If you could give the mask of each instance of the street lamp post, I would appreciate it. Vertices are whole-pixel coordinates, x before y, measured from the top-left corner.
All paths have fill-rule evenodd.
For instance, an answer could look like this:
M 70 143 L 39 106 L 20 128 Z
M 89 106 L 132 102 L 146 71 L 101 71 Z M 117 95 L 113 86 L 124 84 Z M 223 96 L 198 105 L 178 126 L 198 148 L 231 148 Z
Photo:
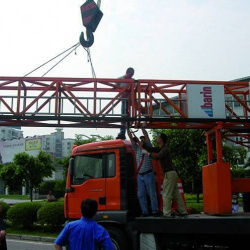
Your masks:
M 83 134 L 76 134 L 79 136 L 83 137 L 83 136 L 89 139 L 93 139 L 88 136 Z
M 97 135 L 91 134 L 92 138 L 95 137 L 99 138 L 101 140 L 104 138 L 99 135 Z

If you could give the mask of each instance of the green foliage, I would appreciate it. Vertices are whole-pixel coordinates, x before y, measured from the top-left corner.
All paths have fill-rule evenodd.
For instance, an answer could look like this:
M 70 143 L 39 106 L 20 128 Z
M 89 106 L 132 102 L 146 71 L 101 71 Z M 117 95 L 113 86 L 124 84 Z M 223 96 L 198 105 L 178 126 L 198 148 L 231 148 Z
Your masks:
M 69 157 L 65 157 L 59 160 L 59 163 L 62 165 L 63 169 L 63 174 L 65 181 L 66 179 L 67 173 L 69 165 L 69 161 L 71 157 L 72 156 L 67 156 Z
M 201 167 L 207 164 L 207 148 L 205 142 L 205 138 L 203 130 L 181 129 L 160 129 L 152 131 L 153 135 L 153 141 L 156 146 L 155 140 L 158 133 L 164 133 L 168 136 L 168 140 L 167 145 L 169 146 L 174 164 L 176 167 L 182 180 L 185 192 L 192 192 L 194 193 L 201 192 Z
M 55 187 L 56 181 L 57 180 L 48 180 L 50 181 L 45 181 L 40 184 L 39 190 L 39 194 L 43 195 L 47 195 L 50 190 L 52 190 L 53 191 Z
M 186 202 L 196 202 L 197 196 L 196 194 L 192 194 L 186 193 L 184 194 Z M 199 194 L 199 200 L 203 200 L 203 194 Z
M 111 135 L 108 135 L 104 136 L 101 137 L 100 135 L 99 137 L 101 141 L 112 140 L 114 140 L 114 137 Z
M 93 142 L 97 141 L 96 140 L 96 138 L 94 137 L 87 139 L 82 139 L 82 135 L 75 134 L 75 138 L 74 145 L 78 145 L 77 146 Z
M 2 208 L 2 212 L 0 214 L 0 218 L 6 219 L 7 217 L 7 212 L 10 208 L 10 205 L 2 201 L 0 201 L 0 204 Z
M 223 160 L 226 162 L 230 162 L 230 165 L 231 169 L 237 169 L 239 165 L 240 162 L 244 162 L 244 158 L 245 159 L 247 154 L 247 150 L 243 147 L 239 146 L 233 146 L 223 145 Z
M 30 192 L 30 198 L 32 202 L 32 193 L 34 188 L 38 188 L 44 177 L 51 177 L 54 170 L 55 170 L 52 165 L 53 161 L 50 155 L 44 152 L 40 151 L 38 155 L 35 157 L 26 153 L 26 152 L 19 153 L 14 156 L 13 163 L 7 166 L 9 167 L 3 166 L 0 169 L 0 176 L 4 181 L 6 185 L 12 188 L 22 184 L 24 185 L 27 184 L 29 188 Z
M 187 203 L 187 207 L 191 214 L 199 214 L 203 212 L 203 203 Z
M 66 180 L 58 180 L 56 184 L 55 185 L 54 194 L 57 199 L 60 197 L 64 197 L 66 184 Z
M 21 174 L 17 173 L 16 171 L 16 167 L 13 163 L 9 163 L 7 164 L 0 164 L 0 176 L 1 180 L 3 180 L 6 186 L 8 186 L 15 190 L 16 189 L 20 187 L 22 183 L 22 178 Z
M 245 165 L 244 164 L 244 168 L 250 167 L 250 157 L 249 157 Z
M 111 135 L 102 136 L 96 135 L 92 135 L 92 138 L 86 139 L 82 139 L 82 135 L 76 134 L 75 133 L 75 138 L 74 145 L 78 145 L 77 146 L 89 143 L 99 141 L 112 140 L 115 138 Z
M 7 218 L 12 224 L 13 225 L 18 226 L 22 226 L 30 229 L 37 220 L 37 211 L 41 208 L 42 204 L 38 202 L 22 202 L 24 203 L 20 203 L 16 204 L 8 210 L 7 214 Z
M 250 170 L 246 170 L 241 168 L 237 169 L 233 169 L 231 170 L 231 174 L 232 178 L 246 178 L 250 176 Z
M 65 193 L 65 189 L 66 183 L 65 185 L 65 180 L 49 180 L 51 181 L 46 181 L 42 182 L 39 189 L 39 193 L 45 195 L 46 193 L 46 196 L 51 189 L 53 192 L 53 194 L 56 198 L 63 197 Z
M 44 225 L 44 224 L 52 228 L 59 228 L 64 224 L 66 220 L 64 216 L 64 206 L 63 202 L 51 202 L 53 203 L 48 203 L 44 206 L 39 209 L 37 213 L 38 222 L 39 222 Z
M 11 195 L 13 194 L 8 195 L 0 194 L 0 200 L 1 198 L 6 199 L 12 199 L 25 200 L 29 199 L 29 196 L 27 195 Z

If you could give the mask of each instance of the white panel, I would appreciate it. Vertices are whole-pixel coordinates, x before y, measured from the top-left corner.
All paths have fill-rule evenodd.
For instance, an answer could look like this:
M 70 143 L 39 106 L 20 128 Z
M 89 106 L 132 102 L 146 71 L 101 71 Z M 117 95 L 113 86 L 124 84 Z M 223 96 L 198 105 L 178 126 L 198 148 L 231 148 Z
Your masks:
M 225 105 L 224 86 L 222 85 L 202 85 L 188 84 L 187 86 L 188 104 L 188 117 L 191 118 L 219 118 L 223 119 L 226 118 Z

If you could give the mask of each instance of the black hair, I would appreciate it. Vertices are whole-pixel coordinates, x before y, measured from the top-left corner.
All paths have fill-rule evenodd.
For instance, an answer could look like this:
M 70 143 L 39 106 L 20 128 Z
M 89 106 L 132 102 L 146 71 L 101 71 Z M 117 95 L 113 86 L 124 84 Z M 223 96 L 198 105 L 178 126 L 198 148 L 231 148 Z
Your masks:
M 134 69 L 132 67 L 128 67 L 130 68 L 127 68 L 126 73 L 133 73 L 134 75 Z
M 162 140 L 165 145 L 167 143 L 167 139 L 168 139 L 167 135 L 163 133 L 162 132 L 159 136 Z
M 88 218 L 93 218 L 95 215 L 98 209 L 98 204 L 96 200 L 92 199 L 88 199 L 90 198 L 87 199 L 82 201 L 81 206 L 81 212 L 83 217 Z

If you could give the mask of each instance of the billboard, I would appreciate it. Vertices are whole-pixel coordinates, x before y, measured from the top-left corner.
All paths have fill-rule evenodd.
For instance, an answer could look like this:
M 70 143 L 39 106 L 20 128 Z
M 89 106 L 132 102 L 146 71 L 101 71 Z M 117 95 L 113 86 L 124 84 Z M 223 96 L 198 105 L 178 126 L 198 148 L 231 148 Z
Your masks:
M 41 138 L 38 138 L 34 139 L 26 139 L 25 144 L 25 151 L 38 150 L 40 151 L 42 148 Z
M 224 85 L 203 85 L 189 84 L 187 85 L 188 107 L 188 117 L 191 118 L 217 118 L 222 119 L 226 118 L 225 105 Z
M 0 153 L 1 157 L 0 158 L 2 163 L 8 163 L 13 161 L 14 156 L 18 153 L 25 152 L 33 156 L 36 156 L 42 148 L 42 138 L 35 138 L 30 139 L 20 138 L 22 139 L 5 140 L 1 140 L 0 143 Z

